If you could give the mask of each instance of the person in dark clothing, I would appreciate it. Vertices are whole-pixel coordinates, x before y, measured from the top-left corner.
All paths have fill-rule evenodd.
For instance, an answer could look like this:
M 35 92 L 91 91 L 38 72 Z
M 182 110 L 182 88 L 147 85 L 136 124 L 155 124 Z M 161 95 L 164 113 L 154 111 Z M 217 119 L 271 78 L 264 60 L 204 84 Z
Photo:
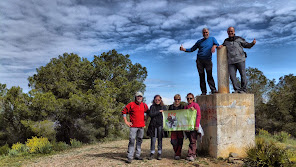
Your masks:
M 175 154 L 174 159 L 176 160 L 180 160 L 181 156 L 182 147 L 183 145 L 183 140 L 184 138 L 183 131 L 172 131 L 171 134 L 171 143 L 173 146 L 173 147 Z M 173 104 L 169 106 L 169 110 L 179 110 L 184 109 L 184 106 L 180 103 L 181 101 L 181 96 L 178 94 L 177 93 L 174 97 L 174 104 Z
M 219 49 L 224 46 L 226 46 L 227 52 L 228 69 L 230 78 L 232 82 L 234 91 L 233 93 L 246 93 L 247 91 L 247 82 L 245 65 L 245 61 L 247 56 L 243 49 L 244 48 L 252 48 L 256 43 L 256 39 L 255 39 L 250 43 L 246 42 L 244 38 L 235 35 L 235 31 L 234 27 L 228 27 L 227 31 L 229 38 L 225 39 L 223 44 L 217 47 Z M 237 81 L 236 74 L 238 70 L 241 76 L 241 85 L 239 85 Z
M 151 105 L 150 108 L 149 115 L 151 118 L 149 126 L 148 125 L 147 135 L 151 137 L 151 141 L 150 150 L 151 151 L 150 155 L 148 159 L 150 160 L 153 159 L 155 152 L 155 148 L 156 138 L 158 138 L 158 152 L 157 159 L 160 160 L 161 160 L 162 148 L 163 128 L 163 118 L 162 114 L 163 110 L 167 110 L 163 103 L 162 99 L 160 95 L 155 95 Z

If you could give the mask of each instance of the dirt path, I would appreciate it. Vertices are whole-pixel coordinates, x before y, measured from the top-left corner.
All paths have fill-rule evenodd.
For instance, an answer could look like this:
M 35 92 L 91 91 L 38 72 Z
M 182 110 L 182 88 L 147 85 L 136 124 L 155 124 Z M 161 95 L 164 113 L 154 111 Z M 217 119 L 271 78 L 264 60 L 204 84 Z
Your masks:
M 163 160 L 157 160 L 155 159 L 151 160 L 147 160 L 148 154 L 149 156 L 150 140 L 145 138 L 142 145 L 142 157 L 145 159 L 141 161 L 134 160 L 131 164 L 125 164 L 128 140 L 123 140 L 94 145 L 90 145 L 86 146 L 76 149 L 72 149 L 59 154 L 41 158 L 33 160 L 35 162 L 28 162 L 22 166 L 51 167 L 53 166 L 74 167 L 89 166 L 87 167 L 96 166 L 163 166 L 167 167 L 172 166 L 186 166 L 205 167 L 203 166 L 211 167 L 215 167 L 219 166 L 224 167 L 229 166 L 234 167 L 238 165 L 231 164 L 211 158 L 198 157 L 194 162 L 189 162 L 184 159 L 187 153 L 188 141 L 185 141 L 181 160 L 174 160 L 173 157 L 174 154 L 168 137 L 163 140 Z

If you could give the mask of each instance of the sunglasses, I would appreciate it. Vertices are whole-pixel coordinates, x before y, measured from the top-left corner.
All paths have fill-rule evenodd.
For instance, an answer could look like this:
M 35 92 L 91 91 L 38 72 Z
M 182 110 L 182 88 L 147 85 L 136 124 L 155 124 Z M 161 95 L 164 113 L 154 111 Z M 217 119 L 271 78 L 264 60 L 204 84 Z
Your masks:
M 194 98 L 187 98 L 187 100 L 192 100 Z
M 175 101 L 178 100 L 182 100 L 180 99 L 174 99 Z
M 155 99 L 155 101 L 162 101 L 159 99 Z

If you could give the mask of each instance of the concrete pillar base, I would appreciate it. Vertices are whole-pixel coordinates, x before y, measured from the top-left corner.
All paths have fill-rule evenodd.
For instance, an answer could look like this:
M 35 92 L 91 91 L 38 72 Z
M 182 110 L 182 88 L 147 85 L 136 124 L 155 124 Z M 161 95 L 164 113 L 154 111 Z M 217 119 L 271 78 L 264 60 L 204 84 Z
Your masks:
M 246 157 L 246 147 L 255 145 L 255 123 L 254 100 L 254 94 L 225 94 L 217 93 L 217 94 L 202 96 L 197 96 L 196 99 L 197 103 L 200 105 L 201 111 L 201 124 L 205 134 L 202 140 L 202 144 L 199 143 L 198 146 L 199 151 L 204 151 L 208 152 L 211 156 L 216 158 L 221 157 L 225 158 L 228 157 L 230 152 L 237 153 L 239 157 Z

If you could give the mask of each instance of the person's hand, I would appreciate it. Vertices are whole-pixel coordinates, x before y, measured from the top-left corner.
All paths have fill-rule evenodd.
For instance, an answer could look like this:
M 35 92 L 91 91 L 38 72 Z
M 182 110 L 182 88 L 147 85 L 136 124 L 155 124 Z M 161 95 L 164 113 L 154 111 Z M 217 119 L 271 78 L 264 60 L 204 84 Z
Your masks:
M 193 106 L 189 109 L 194 110 L 195 110 L 195 108 Z
M 214 53 L 216 49 L 217 46 L 215 45 L 213 45 L 211 49 L 211 52 Z
M 186 51 L 186 50 L 181 43 L 180 50 L 182 51 Z
M 131 122 L 126 121 L 125 124 L 130 127 L 133 125 Z
M 252 43 L 255 45 L 256 44 L 256 40 L 255 37 Z
M 163 112 L 163 110 L 159 110 L 159 112 Z
M 217 48 L 219 49 L 223 47 L 223 45 L 219 45 Z
M 199 127 L 197 127 L 193 128 L 197 131 L 198 131 Z

